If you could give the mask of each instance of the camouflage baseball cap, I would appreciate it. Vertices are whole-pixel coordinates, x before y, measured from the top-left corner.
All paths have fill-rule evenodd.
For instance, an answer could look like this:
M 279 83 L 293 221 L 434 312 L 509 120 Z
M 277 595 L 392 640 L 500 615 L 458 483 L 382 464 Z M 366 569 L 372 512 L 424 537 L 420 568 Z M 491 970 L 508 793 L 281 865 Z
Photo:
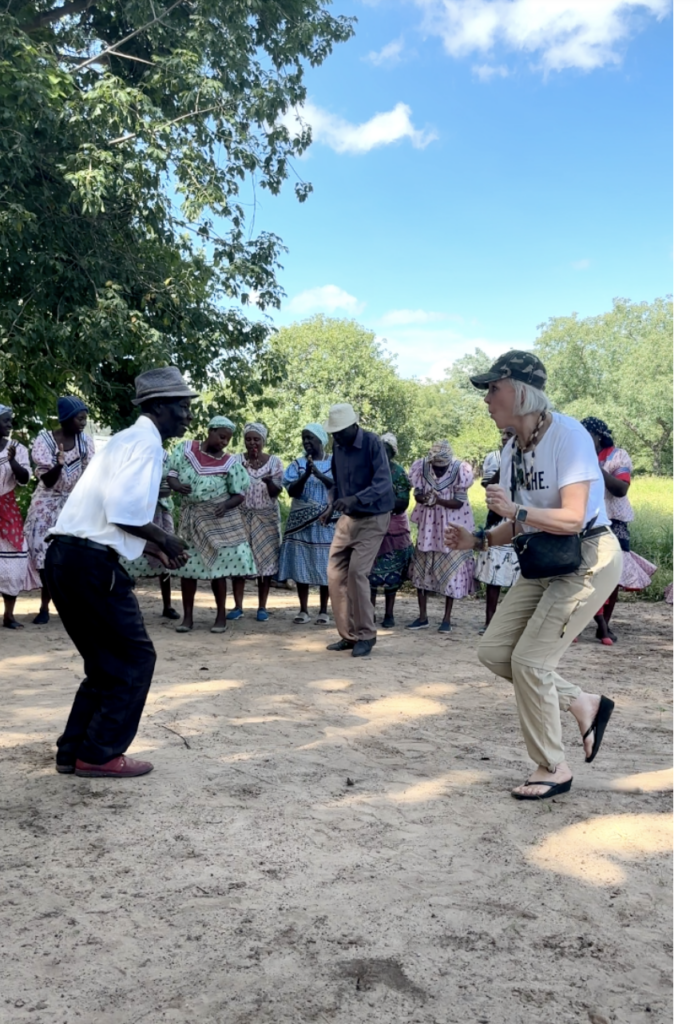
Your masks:
M 490 383 L 509 378 L 522 382 L 543 391 L 546 389 L 547 374 L 543 363 L 531 352 L 519 350 L 511 350 L 500 357 L 495 361 L 488 372 L 470 377 L 471 383 L 477 388 L 485 390 Z

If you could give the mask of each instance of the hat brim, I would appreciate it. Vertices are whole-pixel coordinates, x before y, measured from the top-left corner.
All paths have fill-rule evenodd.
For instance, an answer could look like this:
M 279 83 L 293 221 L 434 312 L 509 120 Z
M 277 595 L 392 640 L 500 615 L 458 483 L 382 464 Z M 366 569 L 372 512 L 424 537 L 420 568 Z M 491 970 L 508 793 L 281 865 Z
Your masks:
M 163 391 L 157 391 L 144 394 L 132 400 L 133 406 L 139 406 L 147 401 L 155 399 L 182 398 L 196 398 L 201 395 L 187 388 L 181 388 L 179 389 L 167 389 Z
M 328 419 L 323 425 L 328 434 L 333 434 L 338 432 L 358 423 L 358 417 L 354 416 L 353 418 L 349 417 L 345 420 L 337 423 L 333 423 Z
M 470 377 L 470 381 L 474 387 L 483 390 L 488 388 L 489 384 L 504 379 L 509 379 L 510 375 L 489 371 L 489 372 Z

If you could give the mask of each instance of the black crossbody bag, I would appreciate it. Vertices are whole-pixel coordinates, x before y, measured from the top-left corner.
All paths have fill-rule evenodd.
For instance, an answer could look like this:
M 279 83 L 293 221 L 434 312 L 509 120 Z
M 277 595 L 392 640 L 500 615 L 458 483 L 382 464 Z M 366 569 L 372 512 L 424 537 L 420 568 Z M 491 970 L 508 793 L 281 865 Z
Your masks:
M 522 576 L 527 579 L 536 579 L 568 575 L 578 570 L 582 561 L 582 539 L 606 531 L 604 526 L 593 531 L 593 525 L 597 517 L 595 516 L 587 525 L 581 534 L 559 535 L 541 531 L 516 535 L 512 538 L 512 545 L 517 555 Z M 512 500 L 515 504 L 515 480 L 513 460 L 510 489 Z M 512 527 L 515 531 L 516 525 L 515 521 Z

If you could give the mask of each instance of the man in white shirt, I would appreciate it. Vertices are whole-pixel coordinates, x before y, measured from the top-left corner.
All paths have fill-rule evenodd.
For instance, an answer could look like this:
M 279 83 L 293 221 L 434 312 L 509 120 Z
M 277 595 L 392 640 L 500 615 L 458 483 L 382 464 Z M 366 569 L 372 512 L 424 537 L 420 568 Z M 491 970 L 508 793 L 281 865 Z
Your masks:
M 183 436 L 192 420 L 191 399 L 197 397 L 174 366 L 144 372 L 136 380 L 136 404 L 142 413 L 134 425 L 114 435 L 95 456 L 68 499 L 51 531 L 46 560 L 47 585 L 63 624 L 84 659 L 85 677 L 78 690 L 65 728 L 57 743 L 57 771 L 89 777 L 132 777 L 152 771 L 153 764 L 124 756 L 136 734 L 154 671 L 156 652 L 147 633 L 130 578 L 119 563 L 119 556 L 135 560 L 146 549 L 174 569 L 186 562 L 185 543 L 152 523 L 161 483 L 164 439 Z

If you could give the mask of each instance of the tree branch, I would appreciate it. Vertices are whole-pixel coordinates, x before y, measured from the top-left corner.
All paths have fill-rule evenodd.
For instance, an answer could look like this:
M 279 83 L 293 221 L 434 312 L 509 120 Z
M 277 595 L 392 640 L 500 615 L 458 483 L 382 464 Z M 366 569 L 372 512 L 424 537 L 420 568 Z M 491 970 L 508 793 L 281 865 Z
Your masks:
M 25 31 L 31 31 L 57 22 L 68 16 L 82 13 L 95 5 L 96 0 L 71 0 L 62 6 L 45 11 L 39 14 L 26 26 Z
M 216 109 L 216 105 L 209 107 L 195 110 L 184 114 L 170 121 L 154 127 L 152 131 L 160 131 L 170 126 L 180 122 L 188 118 L 201 114 L 206 114 Z M 122 136 L 109 142 L 109 145 L 115 145 L 136 138 L 137 133 L 133 132 Z
M 78 72 L 106 55 L 116 51 L 121 46 L 150 27 L 162 21 L 169 13 L 186 1 L 184 0 L 176 0 L 167 9 L 147 23 L 129 34 L 111 46 L 106 48 L 99 53 L 85 61 L 75 68 L 73 72 Z

